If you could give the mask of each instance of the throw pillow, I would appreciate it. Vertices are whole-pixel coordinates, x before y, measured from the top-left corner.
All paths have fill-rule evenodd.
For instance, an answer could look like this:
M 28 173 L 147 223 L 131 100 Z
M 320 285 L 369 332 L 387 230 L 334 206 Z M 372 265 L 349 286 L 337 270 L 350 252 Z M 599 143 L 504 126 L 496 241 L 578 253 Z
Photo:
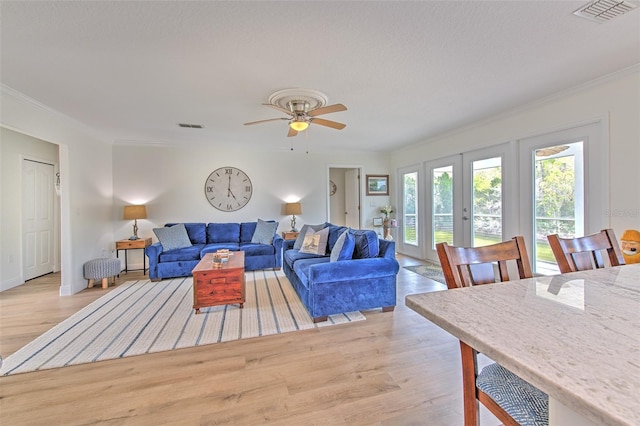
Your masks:
M 355 240 L 355 246 L 353 256 L 354 259 L 376 258 L 379 253 L 379 246 L 378 235 L 373 230 L 356 230 L 350 229 L 348 232 L 354 236 Z
M 157 237 L 163 248 L 163 251 L 166 251 L 193 246 L 189 238 L 184 224 L 180 223 L 173 226 L 160 228 L 154 228 L 153 231 Z
M 319 231 L 314 232 L 312 228 L 309 228 L 304 238 L 300 253 L 316 254 L 317 255 L 324 256 L 326 253 L 326 251 L 329 229 L 325 228 Z
M 303 241 L 305 237 L 307 232 L 310 228 L 314 231 L 319 231 L 325 228 L 326 224 L 324 223 L 322 224 L 314 225 L 310 225 L 306 224 L 302 227 L 295 242 L 294 241 L 293 249 L 300 250 L 303 244 Z
M 345 229 L 342 233 L 337 240 L 331 252 L 330 257 L 330 261 L 332 262 L 344 260 L 348 260 L 352 259 L 353 252 L 355 247 L 355 237 Z
M 272 244 L 278 224 L 278 222 L 269 222 L 258 219 L 256 227 L 250 243 L 268 244 Z

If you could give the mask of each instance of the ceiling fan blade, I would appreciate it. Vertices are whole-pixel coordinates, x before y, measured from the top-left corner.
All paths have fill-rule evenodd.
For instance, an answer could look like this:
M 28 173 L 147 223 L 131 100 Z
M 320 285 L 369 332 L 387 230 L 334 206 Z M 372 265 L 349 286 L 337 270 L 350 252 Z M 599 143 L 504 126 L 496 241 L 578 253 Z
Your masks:
M 266 122 L 284 120 L 289 120 L 289 118 L 285 118 L 284 117 L 280 118 L 277 118 L 262 120 L 252 122 L 244 123 L 244 125 L 252 125 Z
M 340 130 L 346 127 L 346 125 L 342 123 L 337 122 L 319 118 L 315 118 L 311 121 L 313 124 L 317 124 L 336 129 Z
M 262 104 L 262 105 L 271 107 L 277 110 L 285 113 L 290 115 L 294 115 L 290 110 L 283 108 L 277 105 L 266 103 Z
M 290 126 L 287 136 L 288 137 L 298 136 L 296 135 L 300 132 L 298 132 L 292 128 Z
M 308 115 L 312 117 L 319 115 L 336 112 L 343 111 L 347 110 L 346 106 L 345 106 L 341 104 L 335 104 L 328 106 L 322 107 L 312 110 L 308 112 Z

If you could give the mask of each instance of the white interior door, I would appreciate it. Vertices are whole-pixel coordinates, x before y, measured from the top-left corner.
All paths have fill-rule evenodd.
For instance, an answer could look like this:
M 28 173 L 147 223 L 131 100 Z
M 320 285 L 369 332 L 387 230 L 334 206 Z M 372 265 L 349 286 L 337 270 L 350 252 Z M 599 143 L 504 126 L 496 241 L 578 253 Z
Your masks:
M 52 272 L 54 267 L 53 248 L 54 224 L 53 220 L 54 210 L 54 169 L 53 165 L 29 160 L 23 160 L 22 175 L 23 186 L 22 190 L 23 260 L 23 280 L 28 280 Z
M 355 229 L 360 229 L 360 194 L 359 187 L 360 189 L 359 170 L 357 169 L 350 169 L 345 172 L 345 220 L 346 226 Z

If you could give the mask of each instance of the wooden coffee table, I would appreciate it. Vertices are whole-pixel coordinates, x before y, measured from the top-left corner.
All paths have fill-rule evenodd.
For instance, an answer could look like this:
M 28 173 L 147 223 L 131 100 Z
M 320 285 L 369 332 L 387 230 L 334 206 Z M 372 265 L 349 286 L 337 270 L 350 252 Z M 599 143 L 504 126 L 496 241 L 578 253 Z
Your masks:
M 239 303 L 241 309 L 245 301 L 244 251 L 236 251 L 230 254 L 228 262 L 223 263 L 219 266 L 213 263 L 214 253 L 209 253 L 205 255 L 192 271 L 193 277 L 194 308 L 196 314 L 200 314 L 200 308 L 203 307 Z

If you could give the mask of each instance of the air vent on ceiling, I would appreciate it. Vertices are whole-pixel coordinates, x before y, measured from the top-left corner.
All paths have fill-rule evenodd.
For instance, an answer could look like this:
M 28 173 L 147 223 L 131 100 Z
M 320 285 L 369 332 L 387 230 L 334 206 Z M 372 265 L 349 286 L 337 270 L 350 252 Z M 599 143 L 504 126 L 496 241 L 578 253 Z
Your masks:
M 592 21 L 601 23 L 609 21 L 634 9 L 638 6 L 628 1 L 610 0 L 597 0 L 589 3 L 573 12 L 576 16 L 584 18 Z
M 179 126 L 185 128 L 191 128 L 202 129 L 203 127 L 202 125 L 196 124 L 178 123 Z

